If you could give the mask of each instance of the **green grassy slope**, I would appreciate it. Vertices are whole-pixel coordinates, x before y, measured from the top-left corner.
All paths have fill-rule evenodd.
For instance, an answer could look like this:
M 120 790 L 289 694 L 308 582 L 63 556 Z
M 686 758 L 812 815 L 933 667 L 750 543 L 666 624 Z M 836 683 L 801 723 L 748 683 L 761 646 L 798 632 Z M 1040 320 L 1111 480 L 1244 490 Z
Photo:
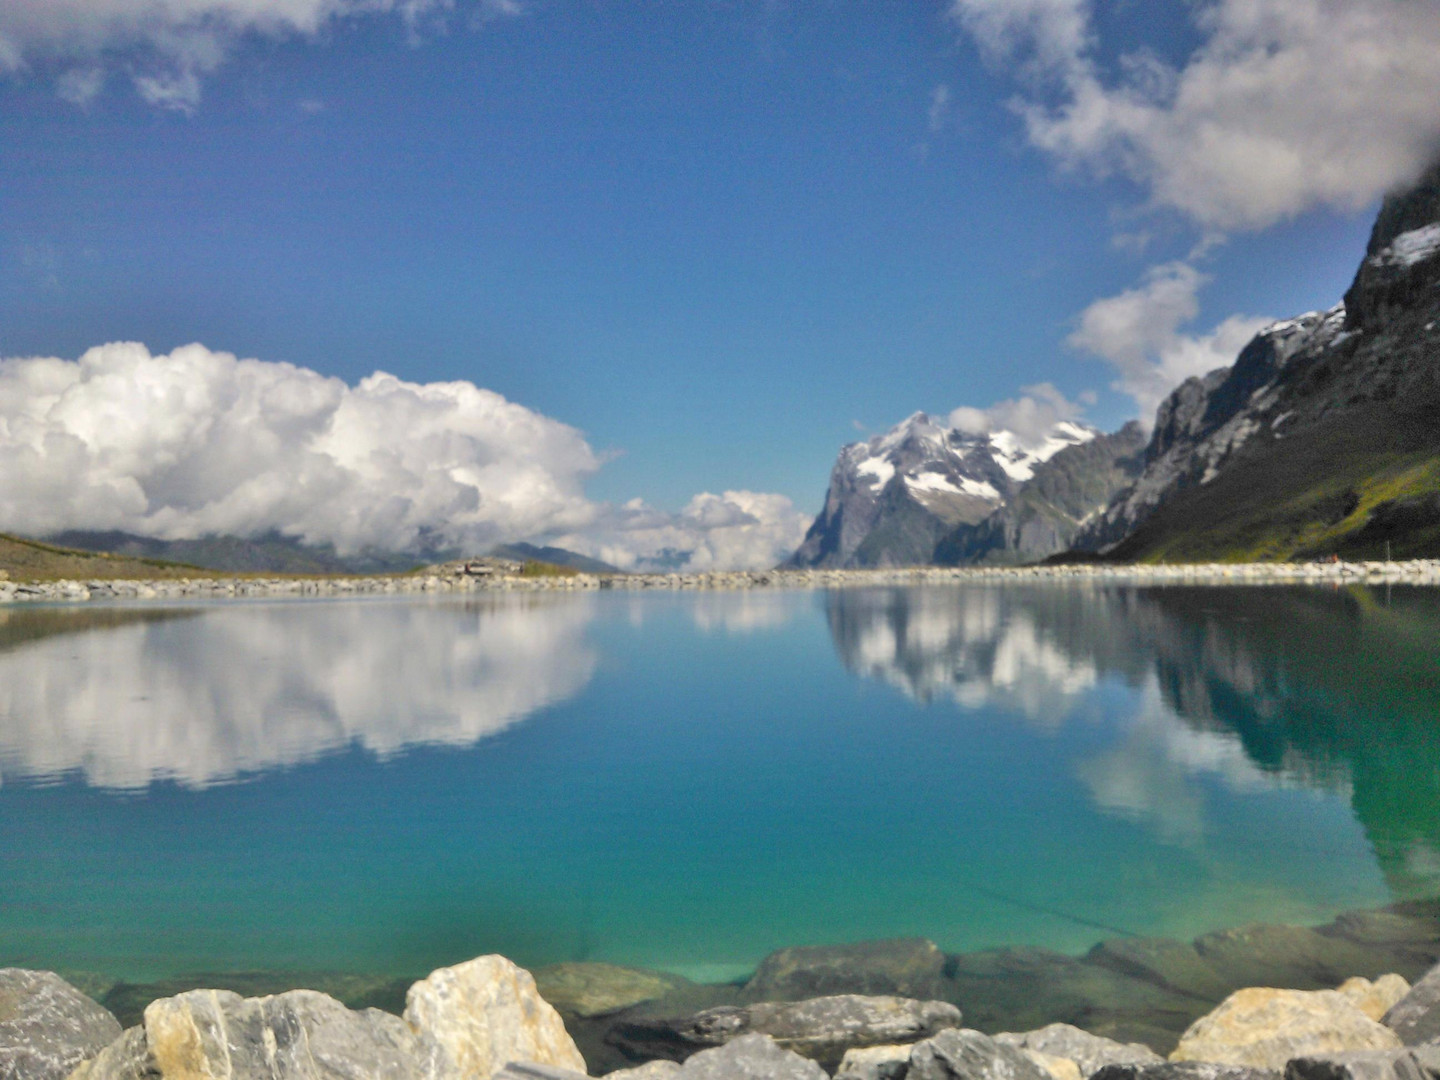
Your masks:
M 1402 412 L 1391 405 L 1355 409 L 1281 440 L 1259 435 L 1215 480 L 1174 497 L 1109 554 L 1110 559 L 1141 562 L 1264 561 L 1320 557 L 1334 553 L 1348 559 L 1385 558 L 1387 538 L 1394 558 L 1440 557 L 1440 519 L 1391 531 L 1377 526 L 1395 501 L 1440 495 L 1440 402 L 1409 403 Z

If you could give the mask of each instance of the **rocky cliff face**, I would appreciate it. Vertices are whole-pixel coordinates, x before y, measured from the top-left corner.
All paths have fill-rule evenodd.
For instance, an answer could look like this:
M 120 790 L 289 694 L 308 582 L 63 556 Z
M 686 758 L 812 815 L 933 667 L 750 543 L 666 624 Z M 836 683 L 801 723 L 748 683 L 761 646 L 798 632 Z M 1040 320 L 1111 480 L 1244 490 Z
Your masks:
M 1120 430 L 1064 449 L 1036 467 L 1032 479 L 1020 486 L 1011 499 L 978 524 L 959 525 L 936 545 L 933 561 L 941 565 L 1011 564 L 1034 562 L 1068 549 L 1081 531 L 1101 512 L 1118 492 L 1135 482 L 1141 470 L 1147 440 L 1144 428 L 1134 420 Z
M 1089 443 L 1098 433 L 1080 424 L 1061 422 L 1037 445 L 1029 445 L 1012 432 L 998 431 L 978 435 L 943 426 L 918 412 L 881 436 L 843 448 L 834 466 L 824 508 L 787 567 L 888 567 L 931 563 L 937 543 L 958 526 L 977 524 L 991 515 L 1035 475 L 1036 468 L 1065 449 Z
M 1075 546 L 1128 558 L 1294 557 L 1336 553 L 1382 557 L 1387 539 L 1397 557 L 1440 551 L 1440 426 L 1435 409 L 1440 401 L 1440 172 L 1438 165 L 1412 189 L 1385 200 L 1362 263 L 1342 305 L 1276 324 L 1252 339 L 1231 367 L 1185 381 L 1160 407 L 1141 475 L 1077 539 Z

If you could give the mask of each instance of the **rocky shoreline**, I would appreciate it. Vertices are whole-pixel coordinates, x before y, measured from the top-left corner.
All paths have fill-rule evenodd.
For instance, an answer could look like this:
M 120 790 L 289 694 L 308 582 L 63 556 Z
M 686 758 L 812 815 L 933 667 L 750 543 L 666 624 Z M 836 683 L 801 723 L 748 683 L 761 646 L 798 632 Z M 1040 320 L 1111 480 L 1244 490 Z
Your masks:
M 1193 1020 L 1164 1046 L 1132 1038 L 1096 1013 L 1084 1024 L 1054 1019 L 1026 1030 L 1002 1030 L 964 982 L 980 954 L 948 958 L 930 942 L 905 940 L 783 950 L 768 957 L 747 983 L 730 987 L 731 1004 L 714 1004 L 715 991 L 672 976 L 582 961 L 525 971 L 501 956 L 486 956 L 438 970 L 408 986 L 395 1009 L 359 1008 L 315 989 L 295 989 L 249 998 L 223 988 L 188 989 L 150 1000 L 127 1028 L 106 1008 L 52 972 L 0 968 L 0 1079 L 23 1080 L 576 1080 L 599 1074 L 619 1080 L 1052 1080 L 1281 1080 L 1436 1080 L 1440 1072 L 1440 905 L 1433 903 L 1346 914 L 1326 928 L 1250 927 L 1204 936 L 1189 946 L 1153 938 L 1101 944 L 1084 960 L 1136 971 L 1190 1001 Z M 1413 984 L 1397 972 L 1332 979 L 1338 964 L 1374 971 L 1391 963 L 1412 971 Z M 992 970 L 1002 952 L 1038 964 L 1044 950 L 995 950 Z M 1225 988 L 1245 975 L 1261 978 L 1256 985 Z
M 1440 1080 L 1440 899 L 1345 913 L 1323 927 L 1255 925 L 1203 935 L 1192 942 L 1128 937 L 1100 943 L 1079 959 L 1027 946 L 948 956 L 929 941 L 908 939 L 785 949 L 770 955 L 743 984 L 696 984 L 674 975 L 595 962 L 560 963 L 525 971 L 500 956 L 481 957 L 414 981 L 319 976 L 304 990 L 298 976 L 198 976 L 145 987 L 12 968 L 0 970 L 0 1080 L 574 1080 L 603 1075 L 620 1080 L 1147 1080 L 1302 1080 Z
M 1155 564 L 1079 564 L 1019 567 L 903 568 L 875 570 L 789 570 L 600 575 L 583 573 L 530 576 L 506 573 L 478 574 L 448 567 L 408 575 L 305 578 L 210 576 L 177 579 L 17 581 L 0 579 L 0 604 L 31 602 L 78 602 L 102 600 L 175 600 L 262 597 L 325 598 L 357 596 L 618 590 L 743 590 L 759 588 L 808 589 L 949 584 L 970 582 L 1165 585 L 1322 585 L 1369 584 L 1440 585 L 1440 559 L 1368 562 Z

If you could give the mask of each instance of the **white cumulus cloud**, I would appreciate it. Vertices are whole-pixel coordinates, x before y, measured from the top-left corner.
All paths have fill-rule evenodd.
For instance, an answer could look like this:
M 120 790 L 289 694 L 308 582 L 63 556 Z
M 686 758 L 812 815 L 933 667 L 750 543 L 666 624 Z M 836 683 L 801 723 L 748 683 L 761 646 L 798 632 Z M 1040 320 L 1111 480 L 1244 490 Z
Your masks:
M 1092 396 L 1088 392 L 1080 394 L 1080 401 L 1071 401 L 1050 382 L 1022 387 L 1020 397 L 1002 401 L 984 409 L 962 406 L 953 410 L 948 417 L 950 426 L 972 435 L 981 435 L 1000 430 L 1009 431 L 1018 436 L 1022 444 L 1034 448 L 1044 443 L 1059 422 L 1080 420 Z
M 611 511 L 583 534 L 559 538 L 556 542 L 625 569 L 696 571 L 728 569 L 769 569 L 785 559 L 799 546 L 812 520 L 783 495 L 738 490 L 695 495 L 678 515 L 657 510 L 637 498 Z
M 1199 314 L 1198 292 L 1209 279 L 1188 263 L 1174 262 L 1152 267 L 1139 286 L 1091 303 L 1081 315 L 1068 343 L 1109 362 L 1119 372 L 1114 388 L 1133 397 L 1147 421 L 1165 396 L 1184 379 L 1232 364 L 1242 347 L 1273 319 L 1234 314 L 1204 333 L 1188 335 L 1180 330 Z
M 0 358 L 0 530 L 42 536 L 68 529 L 117 530 L 170 539 L 215 535 L 251 536 L 271 531 L 352 552 L 369 547 L 400 551 L 443 544 L 478 551 L 496 543 L 526 539 L 559 542 L 623 566 L 680 565 L 694 569 L 772 566 L 797 546 L 808 522 L 784 496 L 743 491 L 697 495 L 678 515 L 633 502 L 618 508 L 590 501 L 583 484 L 602 464 L 580 431 L 466 381 L 416 384 L 379 371 L 354 386 L 298 366 L 246 359 L 195 344 L 154 356 L 142 344 L 117 343 L 91 348 L 77 362 L 56 358 Z
M 0 7 L 0 72 L 20 73 L 30 69 L 56 69 L 60 95 L 83 105 L 103 86 L 105 66 L 119 67 L 129 73 L 139 94 L 153 105 L 191 112 L 199 103 L 203 78 L 217 69 L 242 37 L 256 34 L 271 37 L 314 36 L 344 19 L 393 13 L 402 19 L 412 34 L 428 20 L 442 19 L 459 9 L 468 9 L 481 19 L 520 13 L 519 0 L 324 0 L 6 0 Z
M 1418 175 L 1440 146 L 1440 0 L 1209 0 L 1192 5 L 1202 42 L 1182 64 L 1171 67 L 1147 52 L 1122 57 L 1115 74 L 1104 73 L 1096 61 L 1091 0 L 955 0 L 950 13 L 993 61 L 1014 66 L 1029 94 L 1018 103 L 1031 142 L 1068 166 L 1123 173 L 1145 186 L 1155 204 L 1174 208 L 1209 230 L 1259 229 L 1318 206 L 1355 210 Z

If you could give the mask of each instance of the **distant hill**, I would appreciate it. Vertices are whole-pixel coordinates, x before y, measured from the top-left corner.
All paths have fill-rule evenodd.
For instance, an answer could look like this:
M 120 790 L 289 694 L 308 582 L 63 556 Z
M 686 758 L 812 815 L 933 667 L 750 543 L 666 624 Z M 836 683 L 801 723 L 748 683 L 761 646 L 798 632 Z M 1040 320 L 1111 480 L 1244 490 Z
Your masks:
M 1232 366 L 1184 382 L 1159 408 L 1141 474 L 1079 537 L 1076 546 L 1117 560 L 1176 561 L 1304 558 L 1336 554 L 1346 558 L 1440 557 L 1440 169 L 1439 164 L 1416 187 L 1386 199 L 1351 288 L 1339 306 L 1276 324 L 1256 336 Z
M 617 568 L 609 564 L 566 549 L 550 546 L 538 546 L 527 543 L 514 543 L 497 546 L 489 552 L 490 556 L 524 562 L 531 561 L 574 569 L 584 573 L 601 574 L 621 573 Z
M 102 532 L 66 531 L 47 538 L 48 542 L 70 548 L 149 559 L 175 561 L 226 573 L 343 574 L 366 573 L 404 573 L 423 565 L 461 557 L 461 552 L 446 550 L 418 554 L 366 551 L 350 556 L 338 555 L 332 545 L 310 545 L 274 532 L 251 538 L 216 536 L 182 540 L 165 540 L 115 531 Z
M 70 548 L 0 533 L 0 569 L 15 581 L 72 579 L 85 580 L 110 579 L 153 579 L 203 576 L 204 570 L 196 566 L 151 559 L 102 554 Z

